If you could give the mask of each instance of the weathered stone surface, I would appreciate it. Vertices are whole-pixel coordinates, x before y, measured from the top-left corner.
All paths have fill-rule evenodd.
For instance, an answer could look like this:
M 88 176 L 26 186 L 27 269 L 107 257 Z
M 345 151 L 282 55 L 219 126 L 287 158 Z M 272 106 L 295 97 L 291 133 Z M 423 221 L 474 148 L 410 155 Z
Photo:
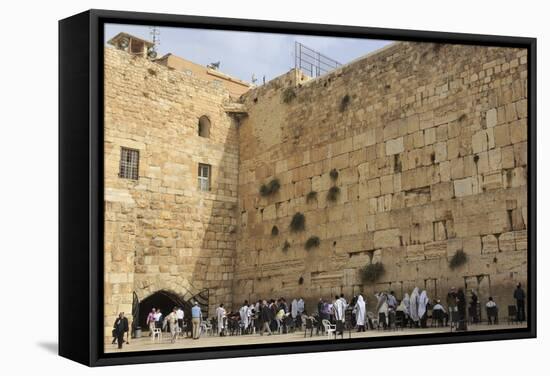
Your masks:
M 518 49 L 444 44 L 435 56 L 430 45 L 422 43 L 399 43 L 310 81 L 294 70 L 247 92 L 236 102 L 249 113 L 238 121 L 224 111 L 235 101 L 224 88 L 205 84 L 199 78 L 166 69 L 144 59 L 131 57 L 119 51 L 106 49 L 105 136 L 105 328 L 107 337 L 118 309 L 131 310 L 133 290 L 142 298 L 162 288 L 176 291 L 210 289 L 210 311 L 221 302 L 235 310 L 237 302 L 282 296 L 288 299 L 301 295 L 312 308 L 320 297 L 328 298 L 338 293 L 371 295 L 376 287 L 360 283 L 358 269 L 370 262 L 383 262 L 387 271 L 381 283 L 396 289 L 398 297 L 415 286 L 428 289 L 431 298 L 453 285 L 458 286 L 471 276 L 490 274 L 492 292 L 501 306 L 511 303 L 510 278 L 526 283 L 526 264 L 521 261 L 527 247 L 527 141 L 526 60 L 518 58 Z M 118 178 L 121 145 L 141 151 L 138 182 Z M 211 192 L 197 191 L 198 163 L 212 165 Z M 204 114 L 211 119 L 211 133 L 208 139 L 197 136 L 197 119 Z M 447 262 L 459 249 L 468 253 L 467 265 L 452 271 Z M 292 232 L 288 226 L 296 211 L 305 214 L 306 231 Z M 273 195 L 259 196 L 260 185 L 279 178 L 280 190 Z M 310 235 L 320 237 L 320 246 L 308 252 L 303 247 Z M 297 96 L 288 104 L 281 100 L 282 91 L 291 87 Z M 339 111 L 343 96 L 353 97 L 344 111 Z M 487 258 L 498 259 L 487 269 Z M 339 172 L 336 178 L 330 176 L 332 168 Z M 283 252 L 285 240 L 292 245 Z M 280 233 L 271 235 L 275 224 Z
M 386 153 L 387 155 L 391 155 L 400 153 L 404 151 L 403 138 L 404 137 L 400 137 L 395 139 L 389 140 L 386 143 Z
M 466 178 L 462 179 L 459 179 L 454 181 L 454 193 L 456 197 L 461 197 L 468 196 L 473 194 L 473 183 L 472 178 Z
M 397 229 L 390 229 L 386 230 L 376 231 L 374 234 L 374 248 L 380 248 L 397 247 L 401 245 L 400 238 L 400 231 Z
M 497 124 L 497 111 L 494 107 L 493 109 L 491 109 L 486 112 L 486 123 L 488 128 L 491 128 L 496 126 Z

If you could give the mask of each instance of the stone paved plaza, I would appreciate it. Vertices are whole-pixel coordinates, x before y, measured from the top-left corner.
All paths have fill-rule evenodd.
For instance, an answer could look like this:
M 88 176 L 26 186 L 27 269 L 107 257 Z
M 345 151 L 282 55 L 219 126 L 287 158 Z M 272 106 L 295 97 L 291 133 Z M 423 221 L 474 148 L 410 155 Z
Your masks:
M 287 334 L 267 335 L 261 336 L 257 334 L 250 335 L 228 336 L 222 337 L 215 335 L 202 336 L 199 340 L 195 340 L 188 338 L 181 338 L 174 344 L 170 343 L 170 337 L 169 333 L 163 333 L 162 341 L 159 344 L 158 340 L 153 343 L 147 332 L 144 333 L 145 336 L 138 339 L 131 339 L 130 345 L 124 345 L 123 349 L 119 350 L 116 345 L 105 345 L 105 353 L 159 350 L 178 349 L 235 345 L 265 344 L 268 343 L 282 343 L 306 341 L 319 341 L 328 340 L 326 335 L 316 335 L 315 329 L 312 337 L 304 338 L 304 331 Z M 450 327 L 433 328 L 429 327 L 424 329 L 417 328 L 413 329 L 393 330 L 389 331 L 385 330 L 371 330 L 360 333 L 353 331 L 351 333 L 351 338 L 368 338 L 386 336 L 423 334 L 446 333 L 450 333 Z M 469 325 L 468 330 L 470 332 L 526 328 L 527 324 L 502 324 L 489 326 L 483 323 L 475 325 Z M 350 338 L 348 332 L 345 332 L 344 339 Z

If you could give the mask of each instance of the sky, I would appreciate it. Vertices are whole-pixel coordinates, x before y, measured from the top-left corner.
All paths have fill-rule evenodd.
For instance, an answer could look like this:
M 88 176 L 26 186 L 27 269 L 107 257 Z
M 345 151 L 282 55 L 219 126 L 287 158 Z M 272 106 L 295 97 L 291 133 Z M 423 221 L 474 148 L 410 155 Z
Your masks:
M 158 57 L 170 53 L 202 65 L 220 61 L 220 71 L 250 83 L 253 73 L 260 82 L 265 74 L 266 82 L 294 68 L 294 42 L 297 41 L 343 64 L 347 63 L 353 60 L 385 46 L 392 42 L 382 40 L 310 36 L 298 35 L 214 30 L 168 27 L 158 27 L 160 42 L 157 47 Z M 105 42 L 120 32 L 125 32 L 147 40 L 151 40 L 151 28 L 147 26 L 118 24 L 105 24 Z

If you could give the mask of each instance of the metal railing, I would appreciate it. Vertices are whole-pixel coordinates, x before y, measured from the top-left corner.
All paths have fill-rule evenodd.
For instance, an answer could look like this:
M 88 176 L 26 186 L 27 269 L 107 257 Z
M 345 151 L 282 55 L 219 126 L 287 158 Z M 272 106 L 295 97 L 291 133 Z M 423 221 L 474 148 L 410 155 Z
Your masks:
M 295 44 L 295 68 L 301 70 L 310 77 L 318 77 L 331 71 L 343 65 L 337 61 L 326 56 L 296 41 Z

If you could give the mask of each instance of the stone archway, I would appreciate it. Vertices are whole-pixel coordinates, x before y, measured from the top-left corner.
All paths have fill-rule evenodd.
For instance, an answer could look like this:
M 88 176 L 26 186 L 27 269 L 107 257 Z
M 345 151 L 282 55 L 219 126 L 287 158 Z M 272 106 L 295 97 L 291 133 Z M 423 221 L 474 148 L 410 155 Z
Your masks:
M 137 288 L 135 292 L 138 298 L 139 314 L 137 320 L 142 330 L 147 330 L 146 321 L 148 315 L 152 308 L 160 309 L 164 317 L 171 312 L 174 307 L 183 307 L 186 318 L 190 317 L 190 312 L 193 302 L 197 301 L 203 312 L 204 317 L 208 317 L 209 301 L 209 289 L 204 289 L 200 290 L 189 284 L 187 280 L 180 278 L 176 281 L 164 281 L 157 278 L 156 279 L 147 281 L 143 280 L 137 285 L 143 288 Z
M 163 317 L 165 317 L 171 312 L 174 307 L 183 307 L 185 312 L 186 313 L 190 312 L 190 303 L 184 299 L 181 295 L 167 290 L 159 290 L 139 302 L 139 315 L 138 320 L 140 328 L 146 329 L 147 327 L 146 321 L 149 313 L 154 308 L 162 312 Z

